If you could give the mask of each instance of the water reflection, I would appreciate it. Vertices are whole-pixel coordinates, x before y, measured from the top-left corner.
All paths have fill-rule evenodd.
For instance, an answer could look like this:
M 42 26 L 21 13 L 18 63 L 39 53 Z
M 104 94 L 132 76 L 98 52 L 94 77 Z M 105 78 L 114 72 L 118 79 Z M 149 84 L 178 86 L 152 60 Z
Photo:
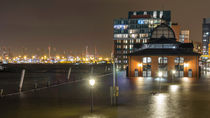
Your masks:
M 90 114 L 92 115 L 86 115 L 80 118 L 108 118 L 106 116 L 102 115 Z
M 169 89 L 170 91 L 171 92 L 175 92 L 173 93 L 177 92 L 180 87 L 179 85 L 170 85 Z
M 164 82 L 168 80 L 164 78 L 163 78 L 155 78 L 155 81 L 159 81 Z
M 167 106 L 167 99 L 168 95 L 166 94 L 161 93 L 159 94 L 158 94 L 152 97 L 152 99 L 153 105 L 152 103 L 150 108 L 152 109 L 152 116 L 150 117 L 155 118 L 161 118 L 166 117 L 167 113 L 166 115 L 168 107 Z

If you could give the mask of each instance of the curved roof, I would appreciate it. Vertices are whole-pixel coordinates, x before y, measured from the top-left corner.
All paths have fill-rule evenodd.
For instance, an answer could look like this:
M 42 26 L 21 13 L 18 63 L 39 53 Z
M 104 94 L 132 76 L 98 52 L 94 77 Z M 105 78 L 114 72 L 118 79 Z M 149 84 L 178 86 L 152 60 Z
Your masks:
M 170 39 L 175 39 L 175 34 L 172 28 L 169 26 L 163 23 L 162 24 L 156 27 L 152 32 L 151 39 L 159 39 L 165 37 L 163 38 Z

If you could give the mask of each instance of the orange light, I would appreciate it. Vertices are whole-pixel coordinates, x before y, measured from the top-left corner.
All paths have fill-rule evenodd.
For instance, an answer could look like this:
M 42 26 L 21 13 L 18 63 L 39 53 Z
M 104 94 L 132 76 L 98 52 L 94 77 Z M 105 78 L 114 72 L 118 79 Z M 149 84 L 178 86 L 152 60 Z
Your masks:
M 188 63 L 184 63 L 184 67 L 188 67 L 190 65 Z
M 142 63 L 140 63 L 139 62 L 138 67 L 142 67 Z

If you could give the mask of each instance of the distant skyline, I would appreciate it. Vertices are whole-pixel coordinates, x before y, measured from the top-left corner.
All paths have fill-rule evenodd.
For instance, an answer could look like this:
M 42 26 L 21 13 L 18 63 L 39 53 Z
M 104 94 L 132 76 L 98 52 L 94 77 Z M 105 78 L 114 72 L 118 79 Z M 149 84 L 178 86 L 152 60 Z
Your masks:
M 122 17 L 124 18 L 128 16 L 128 11 L 151 10 L 171 10 L 172 14 L 172 21 L 177 22 L 181 25 L 182 29 L 190 29 L 190 39 L 196 41 L 201 41 L 202 25 L 202 19 L 205 18 L 210 17 L 209 8 L 210 0 L 201 0 L 197 1 L 187 0 L 126 0 L 77 0 L 21 0 L 17 1 L 11 0 L 0 0 L 0 47 L 8 47 L 12 50 L 20 49 L 24 47 L 34 51 L 38 48 L 47 49 L 50 44 L 62 53 L 65 50 L 70 50 L 76 54 L 81 54 L 81 50 L 85 50 L 85 47 L 88 46 L 90 50 L 88 51 L 94 51 L 95 45 L 98 53 L 104 56 L 109 56 L 112 50 L 113 40 L 113 19 Z

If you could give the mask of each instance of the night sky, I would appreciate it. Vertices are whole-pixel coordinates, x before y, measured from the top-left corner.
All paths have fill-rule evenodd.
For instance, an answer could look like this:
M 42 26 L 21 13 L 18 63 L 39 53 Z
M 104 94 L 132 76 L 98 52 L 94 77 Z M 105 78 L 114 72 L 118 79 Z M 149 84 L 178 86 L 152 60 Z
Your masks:
M 137 10 L 171 10 L 172 14 L 172 22 L 178 22 L 182 27 L 182 29 L 190 29 L 190 40 L 201 41 L 202 23 L 202 19 L 205 17 L 210 17 L 210 0 L 15 0 L 0 0 L 0 47 L 8 47 L 12 50 L 19 50 L 24 47 L 32 52 L 38 48 L 42 48 L 47 50 L 48 45 L 51 44 L 57 51 L 68 50 L 75 54 L 80 54 L 81 50 L 85 50 L 85 46 L 89 47 L 90 51 L 93 51 L 95 45 L 99 54 L 109 56 L 112 49 L 113 41 L 113 19 L 123 17 L 127 17 L 128 11 Z

